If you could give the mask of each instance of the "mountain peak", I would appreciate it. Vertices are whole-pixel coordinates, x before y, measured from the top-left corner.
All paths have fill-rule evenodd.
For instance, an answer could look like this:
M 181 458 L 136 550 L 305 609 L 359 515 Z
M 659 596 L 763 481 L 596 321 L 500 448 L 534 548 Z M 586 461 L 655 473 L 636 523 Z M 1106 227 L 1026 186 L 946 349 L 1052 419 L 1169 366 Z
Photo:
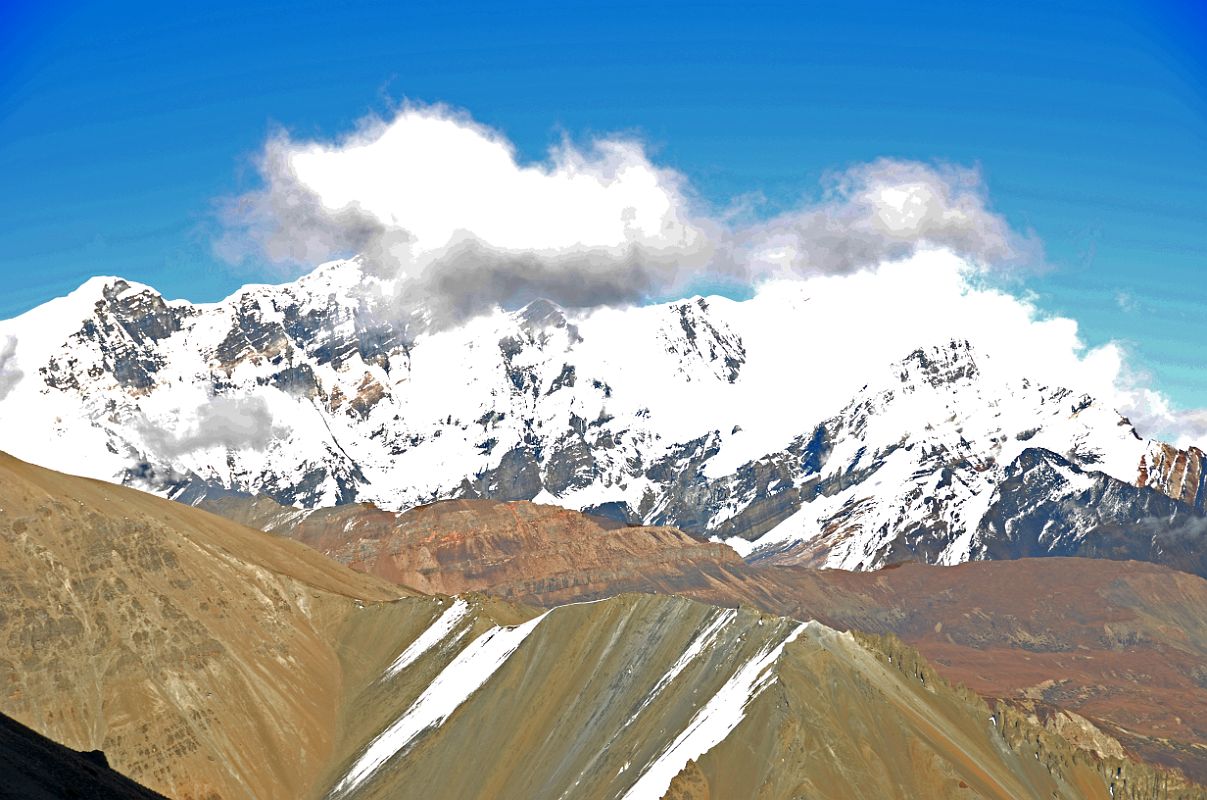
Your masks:
M 933 387 L 957 383 L 971 383 L 980 377 L 975 348 L 967 339 L 954 339 L 942 345 L 934 345 L 914 350 L 896 365 L 895 372 L 901 383 L 914 385 L 927 384 Z
M 548 299 L 540 298 L 532 301 L 512 315 L 518 323 L 521 330 L 529 340 L 545 344 L 553 331 L 565 330 L 570 344 L 575 344 L 583 340 L 576 325 L 570 323 L 564 309 Z
M 552 301 L 544 298 L 539 298 L 530 302 L 516 313 L 517 318 L 526 326 L 541 328 L 551 327 L 560 328 L 565 327 L 568 323 L 564 309 Z

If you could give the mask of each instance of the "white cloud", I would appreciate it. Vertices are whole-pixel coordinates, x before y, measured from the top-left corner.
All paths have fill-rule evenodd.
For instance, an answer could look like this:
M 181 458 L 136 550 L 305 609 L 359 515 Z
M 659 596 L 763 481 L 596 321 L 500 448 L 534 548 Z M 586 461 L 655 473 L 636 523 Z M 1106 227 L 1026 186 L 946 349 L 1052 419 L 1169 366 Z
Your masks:
M 933 167 L 917 163 L 883 159 L 854 167 L 830 177 L 824 202 L 734 232 L 755 274 L 769 271 L 804 275 L 850 272 L 874 267 L 884 262 L 906 258 L 922 248 L 945 248 L 981 265 L 999 265 L 1029 260 L 1036 263 L 1042 256 L 1036 239 L 1013 232 L 1003 217 L 990 211 L 983 183 L 977 170 L 947 166 Z
M 401 295 L 437 316 L 461 317 L 543 296 L 567 306 L 585 307 L 631 303 L 675 293 L 699 278 L 751 284 L 782 273 L 810 275 L 857 271 L 931 247 L 945 248 L 981 264 L 1010 262 L 1035 254 L 1035 248 L 989 208 L 979 174 L 973 170 L 882 160 L 831 176 L 822 201 L 768 221 L 742 224 L 743 215 L 702 209 L 682 175 L 652 162 L 639 141 L 614 137 L 598 139 L 581 148 L 564 141 L 539 164 L 520 164 L 513 146 L 500 134 L 443 107 L 406 107 L 390 121 L 370 120 L 349 137 L 334 143 L 296 141 L 283 133 L 270 139 L 259 162 L 264 187 L 225 204 L 226 231 L 216 247 L 229 260 L 257 258 L 306 266 L 340 255 L 361 254 L 376 273 L 402 279 Z
M 404 109 L 390 124 L 378 123 L 337 145 L 276 140 L 271 146 L 285 148 L 285 161 L 300 184 L 309 188 L 329 212 L 355 205 L 383 224 L 408 231 L 415 253 L 437 251 L 467 233 L 489 246 L 512 251 L 556 252 L 579 248 L 616 248 L 631 245 L 684 247 L 701 236 L 687 218 L 678 175 L 652 165 L 638 143 L 616 139 L 599 140 L 585 153 L 566 142 L 552 152 L 547 164 L 519 165 L 513 146 L 495 132 L 442 109 Z
M 1125 362 L 1122 376 L 1131 389 L 1132 404 L 1126 413 L 1144 434 L 1163 440 L 1183 449 L 1192 446 L 1207 451 L 1207 408 L 1191 409 L 1177 409 L 1164 394 L 1141 385 L 1128 372 Z
M 9 336 L 0 348 L 0 401 L 9 394 L 23 376 L 23 372 L 16 366 L 16 357 L 17 341 L 15 337 Z
M 1170 430 L 1174 432 L 1173 443 L 1180 447 L 1185 448 L 1193 445 L 1207 451 L 1207 409 L 1192 409 L 1181 411 L 1171 411 Z
M 159 455 L 173 457 L 211 447 L 264 449 L 275 438 L 281 438 L 288 433 L 276 427 L 266 401 L 261 397 L 253 396 L 244 398 L 213 397 L 193 411 L 192 420 L 176 420 L 169 426 L 156 424 L 144 417 L 139 424 L 140 431 L 152 451 Z
M 420 308 L 438 325 L 543 297 L 572 308 L 621 306 L 679 294 L 695 282 L 715 280 L 771 292 L 779 279 L 805 280 L 817 300 L 804 312 L 814 316 L 823 339 L 813 346 L 842 348 L 831 375 L 858 374 L 901 357 L 900 348 L 955 337 L 973 339 L 1001 365 L 1104 398 L 1132 417 L 1145 433 L 1203 441 L 1202 412 L 1177 412 L 1130 364 L 1121 345 L 1086 349 L 1073 320 L 1043 316 L 1030 299 L 981 285 L 989 270 L 1008 265 L 1041 265 L 1044 256 L 1036 237 L 1016 231 L 991 208 L 981 175 L 975 169 L 883 159 L 829 175 L 819 200 L 763 221 L 740 209 L 710 210 L 697 201 L 684 175 L 653 162 L 639 141 L 603 137 L 581 147 L 564 141 L 538 163 L 522 163 L 505 136 L 445 107 L 407 106 L 389 120 L 368 119 L 352 134 L 336 142 L 298 140 L 282 133 L 269 139 L 258 163 L 264 186 L 228 202 L 222 211 L 227 228 L 215 248 L 230 260 L 255 259 L 306 267 L 334 257 L 358 254 L 377 276 L 397 280 L 391 313 L 408 314 Z M 801 389 L 819 402 L 827 390 L 816 384 Z M 1127 309 L 1135 300 L 1122 294 L 1117 301 Z

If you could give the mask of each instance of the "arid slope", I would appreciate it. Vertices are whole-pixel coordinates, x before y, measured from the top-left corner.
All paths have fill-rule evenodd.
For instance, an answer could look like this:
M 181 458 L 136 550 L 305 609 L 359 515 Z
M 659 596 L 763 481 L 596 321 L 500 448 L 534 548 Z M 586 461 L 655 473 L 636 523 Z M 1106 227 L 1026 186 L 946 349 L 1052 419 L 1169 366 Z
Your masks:
M 452 624 L 442 639 L 396 676 L 388 670 L 350 703 L 355 713 L 390 714 L 380 736 L 329 773 L 330 797 L 342 800 L 417 798 L 658 798 L 662 797 L 767 798 L 1069 798 L 1148 797 L 1156 786 L 1168 787 L 1168 797 L 1202 797 L 1203 791 L 1134 763 L 1091 756 L 1006 709 L 991 708 L 969 691 L 949 686 L 911 650 L 896 641 L 857 636 L 748 609 L 723 609 L 683 598 L 629 594 L 594 603 L 560 606 L 520 627 L 527 632 L 509 654 L 490 663 L 491 677 L 432 727 L 423 723 L 471 673 L 485 651 Z
M 673 527 L 629 527 L 611 520 L 557 507 L 520 501 L 460 500 L 438 502 L 399 514 L 360 504 L 306 512 L 282 507 L 267 499 L 228 498 L 204 503 L 202 507 L 257 528 L 296 539 L 353 568 L 427 592 L 453 593 L 488 590 L 496 596 L 518 598 L 547 605 L 628 591 L 673 593 L 695 584 L 698 574 L 721 565 L 742 565 L 742 561 L 730 547 L 717 543 L 701 542 Z
M 597 602 L 561 605 L 549 611 L 475 594 L 454 597 L 421 595 L 344 567 L 305 547 L 184 506 L 109 485 L 58 475 L 6 458 L 0 461 L 0 558 L 9 592 L 0 608 L 5 647 L 0 665 L 3 711 L 73 749 L 101 749 L 118 770 L 174 798 L 424 798 L 591 798 L 730 797 L 1139 798 L 1161 788 L 1169 798 L 1203 798 L 1203 790 L 1124 758 L 1092 755 L 1007 707 L 991 707 L 969 691 L 951 687 L 900 641 L 853 634 L 750 608 L 732 609 L 683 597 L 625 594 Z M 672 565 L 659 575 L 681 576 L 697 556 L 712 567 L 708 549 L 670 532 L 660 546 L 690 551 L 658 555 L 658 547 L 626 545 L 618 552 L 632 563 L 615 573 L 632 582 L 645 563 Z M 577 555 L 550 560 L 568 570 Z
M 562 509 L 523 502 L 449 501 L 394 515 L 368 506 L 344 506 L 300 516 L 269 502 L 228 501 L 216 508 L 309 543 L 357 569 L 449 593 L 478 589 L 518 601 L 548 606 L 605 597 L 627 591 L 677 593 L 724 605 L 748 604 L 782 616 L 817 620 L 838 628 L 897 635 L 920 650 L 946 677 L 986 696 L 1021 701 L 1039 718 L 1052 719 L 1056 708 L 1087 717 L 1144 759 L 1179 767 L 1202 782 L 1207 780 L 1207 580 L 1145 562 L 1055 558 L 972 563 L 946 568 L 909 564 L 872 573 L 744 564 L 732 551 L 668 528 L 616 528 L 613 523 Z
M 299 797 L 331 750 L 342 676 L 332 633 L 359 603 L 387 601 L 409 592 L 368 576 L 356 574 L 299 544 L 264 535 L 221 518 L 128 489 L 54 473 L 0 454 L 0 642 L 0 711 L 76 750 L 103 750 L 115 768 L 151 788 L 176 798 Z

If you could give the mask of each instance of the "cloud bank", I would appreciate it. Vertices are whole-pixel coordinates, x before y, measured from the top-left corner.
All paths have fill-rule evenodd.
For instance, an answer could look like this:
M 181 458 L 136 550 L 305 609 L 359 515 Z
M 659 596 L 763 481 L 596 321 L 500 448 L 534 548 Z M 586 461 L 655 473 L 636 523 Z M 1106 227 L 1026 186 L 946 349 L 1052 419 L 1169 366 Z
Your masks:
M 1037 241 L 1014 232 L 1001 216 L 989 210 L 984 184 L 975 170 L 950 166 L 933 167 L 918 163 L 883 159 L 858 166 L 831 176 L 823 203 L 776 217 L 768 222 L 733 232 L 755 278 L 770 270 L 800 275 L 844 274 L 911 257 L 922 248 L 946 249 L 969 261 L 984 266 L 1009 264 L 1042 258 Z
M 232 262 L 257 259 L 304 268 L 331 258 L 360 254 L 375 275 L 398 280 L 399 295 L 437 318 L 457 319 L 543 297 L 572 308 L 616 305 L 669 296 L 703 280 L 751 286 L 773 276 L 849 273 L 910 256 L 921 249 L 940 248 L 982 265 L 1018 262 L 1037 256 L 1038 247 L 989 208 L 983 184 L 976 170 L 887 160 L 861 165 L 831 176 L 819 201 L 757 224 L 734 224 L 726 213 L 710 210 L 696 198 L 683 175 L 654 163 L 637 140 L 605 137 L 580 147 L 563 140 L 541 163 L 521 164 L 513 145 L 500 134 L 444 107 L 405 107 L 390 120 L 370 119 L 350 136 L 333 143 L 295 140 L 283 132 L 271 137 L 257 163 L 263 186 L 222 205 L 225 232 L 216 243 L 218 253 Z
M 23 377 L 23 373 L 16 365 L 16 353 L 17 341 L 16 337 L 8 336 L 0 349 L 0 400 L 3 400 Z
M 255 396 L 243 398 L 214 397 L 196 409 L 195 417 L 190 428 L 174 432 L 143 418 L 139 428 L 151 452 L 161 456 L 172 458 L 211 447 L 264 449 L 274 439 L 283 435 L 282 431 L 274 429 L 273 418 L 264 398 Z
M 722 285 L 759 290 L 784 279 L 843 283 L 844 307 L 832 310 L 850 369 L 865 373 L 886 363 L 862 358 L 901 340 L 911 347 L 942 336 L 1000 340 L 1024 373 L 1050 371 L 1115 404 L 1147 434 L 1166 436 L 1182 445 L 1207 440 L 1207 411 L 1178 411 L 1131 366 L 1121 345 L 1086 349 L 1072 320 L 1043 316 L 1027 296 L 981 291 L 980 278 L 1007 268 L 1043 265 L 1042 247 L 1033 235 L 1015 230 L 992 207 L 977 169 L 882 159 L 827 175 L 817 199 L 773 217 L 754 221 L 732 209 L 710 208 L 697 197 L 684 175 L 655 163 L 638 140 L 605 136 L 580 146 L 564 140 L 537 163 L 523 163 L 505 136 L 446 106 L 406 106 L 387 119 L 371 118 L 339 141 L 308 141 L 280 132 L 269 139 L 257 162 L 261 187 L 222 204 L 224 234 L 214 243 L 218 253 L 233 262 L 254 261 L 305 269 L 328 259 L 360 255 L 365 269 L 391 287 L 386 310 L 406 320 L 421 312 L 428 326 L 441 327 L 499 308 L 515 308 L 541 296 L 570 308 L 608 308 L 685 295 L 693 286 Z M 863 335 L 887 341 L 861 350 L 851 343 L 852 319 L 865 319 Z M 936 250 L 960 261 L 959 268 L 919 269 Z M 887 264 L 903 265 L 911 274 L 882 269 Z

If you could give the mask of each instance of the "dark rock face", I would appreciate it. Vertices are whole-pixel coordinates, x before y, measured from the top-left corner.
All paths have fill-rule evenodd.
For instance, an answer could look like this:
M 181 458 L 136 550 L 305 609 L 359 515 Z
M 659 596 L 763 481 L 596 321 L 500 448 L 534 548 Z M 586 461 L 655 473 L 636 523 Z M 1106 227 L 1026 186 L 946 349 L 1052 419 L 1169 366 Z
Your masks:
M 608 502 L 584 508 L 582 513 L 600 520 L 605 520 L 617 523 L 618 525 L 635 526 L 642 524 L 640 518 L 625 502 Z
M 100 800 L 164 800 L 163 796 L 110 769 L 104 753 L 98 750 L 84 752 L 72 750 L 38 733 L 4 714 L 0 716 L 0 797 L 30 800 L 61 800 L 65 798 Z
M 304 363 L 299 365 L 286 367 L 269 378 L 265 382 L 280 390 L 301 396 L 313 397 L 317 396 L 319 389 L 316 377 L 310 365 Z
M 321 463 L 305 465 L 301 473 L 284 482 L 268 472 L 261 476 L 264 487 L 261 494 L 281 504 L 314 507 L 321 499 L 323 486 L 333 481 L 337 489 L 337 504 L 356 503 L 358 489 L 367 482 L 359 467 L 343 453 L 329 452 L 329 458 Z M 199 505 L 203 501 L 234 497 L 250 498 L 252 494 L 237 486 L 229 486 L 211 477 L 207 477 L 191 472 L 176 472 L 159 469 L 147 462 L 141 462 L 126 470 L 121 482 L 127 485 L 156 487 L 171 499 L 189 505 Z
M 785 450 L 742 465 L 731 475 L 710 479 L 704 473 L 705 463 L 719 451 L 719 438 L 715 433 L 680 446 L 646 470 L 645 477 L 668 487 L 665 498 L 648 517 L 653 524 L 677 526 L 694 533 L 754 540 L 799 510 L 802 504 L 833 490 L 842 480 L 841 476 L 824 481 L 808 478 L 819 474 L 829 455 L 829 427 L 837 424 L 832 420 L 819 426 L 812 433 L 797 438 Z M 715 524 L 709 523 L 730 504 L 740 507 L 733 515 Z M 798 489 L 797 478 L 806 478 Z
M 681 341 L 673 341 L 668 346 L 669 350 L 685 358 L 698 359 L 711 365 L 715 374 L 729 383 L 735 383 L 746 361 L 746 349 L 740 337 L 729 331 L 718 328 L 708 317 L 709 307 L 705 299 L 697 298 L 693 301 L 685 302 L 676 306 L 678 321 L 685 338 Z
M 574 366 L 569 364 L 565 364 L 562 370 L 550 385 L 549 389 L 545 392 L 548 396 L 559 390 L 565 388 L 573 388 L 576 383 L 576 370 Z
M 966 340 L 952 342 L 945 349 L 917 349 L 907 356 L 902 365 L 899 375 L 902 383 L 924 382 L 931 386 L 936 387 L 958 381 L 974 381 L 979 375 L 979 370 L 971 354 L 971 344 Z
M 291 363 L 296 349 L 314 359 L 316 364 L 340 367 L 354 354 L 360 355 L 365 362 L 390 369 L 392 358 L 405 357 L 409 349 L 405 326 L 381 320 L 361 308 L 345 306 L 332 297 L 324 305 L 303 307 L 296 302 L 280 302 L 249 293 L 242 296 L 232 327 L 215 354 L 216 362 L 229 368 L 245 358 L 261 359 L 274 363 L 281 358 Z M 266 319 L 263 303 L 270 303 L 273 315 L 279 315 L 280 321 Z
M 561 494 L 568 491 L 590 485 L 595 479 L 595 462 L 592 449 L 581 436 L 575 432 L 563 438 L 546 461 L 543 479 L 543 486 L 555 494 Z
M 280 357 L 289 357 L 291 353 L 291 342 L 280 323 L 263 321 L 258 309 L 248 308 L 246 302 L 235 317 L 233 325 L 226 337 L 215 351 L 215 360 L 228 371 L 235 365 L 244 359 L 260 357 L 271 362 Z
M 502 458 L 499 465 L 494 469 L 481 473 L 471 485 L 467 480 L 460 495 L 464 497 L 498 500 L 530 500 L 540 493 L 542 487 L 538 454 L 533 450 L 520 446 L 508 451 Z
M 1008 467 L 1006 480 L 997 488 L 994 499 L 977 532 L 974 556 L 979 559 L 1007 559 L 1042 556 L 1075 556 L 1150 561 L 1207 577 L 1207 514 L 1152 489 L 1132 486 L 1100 473 L 1088 473 L 1055 452 L 1028 448 Z
M 582 341 L 576 326 L 568 322 L 565 312 L 554 303 L 546 299 L 538 299 L 528 304 L 520 313 L 521 327 L 528 341 L 538 343 L 541 347 L 548 343 L 552 330 L 567 330 L 571 342 Z
M 181 314 L 169 308 L 161 296 L 149 291 L 122 296 L 128 285 L 120 281 L 103 293 L 108 303 L 108 310 L 117 324 L 121 326 L 134 342 L 141 344 L 147 341 L 157 342 L 167 338 L 181 329 Z
M 95 305 L 94 313 L 71 338 L 74 342 L 90 342 L 96 344 L 103 354 L 102 364 L 87 368 L 71 359 L 64 363 L 52 358 L 48 364 L 40 368 L 40 373 L 48 386 L 58 389 L 79 389 L 82 384 L 108 372 L 123 389 L 136 392 L 145 390 L 154 385 L 154 376 L 163 365 L 163 357 L 156 348 L 157 344 L 180 330 L 182 321 L 191 312 L 169 307 L 160 295 L 150 291 L 131 292 L 129 283 L 119 280 L 106 287 Z

